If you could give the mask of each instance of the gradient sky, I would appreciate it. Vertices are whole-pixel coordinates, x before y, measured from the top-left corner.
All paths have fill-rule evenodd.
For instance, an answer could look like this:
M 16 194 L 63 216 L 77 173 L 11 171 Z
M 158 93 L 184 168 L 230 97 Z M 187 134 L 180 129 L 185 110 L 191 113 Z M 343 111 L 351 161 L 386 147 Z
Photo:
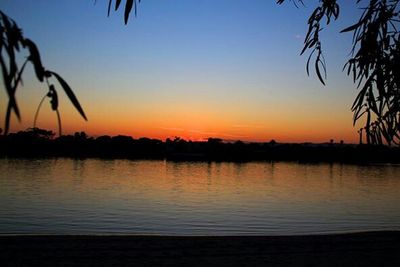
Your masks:
M 89 119 L 86 123 L 69 102 L 65 94 L 60 93 L 61 100 L 60 107 L 64 133 L 84 131 L 91 136 L 125 134 L 136 138 L 144 136 L 162 139 L 173 136 L 180 136 L 187 139 L 199 140 L 210 136 L 233 140 L 295 142 L 324 142 L 333 139 L 337 141 L 357 142 L 356 127 L 352 127 L 352 115 L 350 108 L 357 91 L 350 78 L 341 71 L 350 50 L 352 34 L 339 34 L 340 30 L 357 20 L 359 11 L 354 8 L 354 1 L 342 0 L 341 20 L 332 23 L 322 34 L 324 49 L 328 67 L 327 86 L 323 86 L 313 74 L 308 78 L 305 70 L 306 56 L 299 57 L 307 27 L 307 19 L 318 1 L 308 1 L 310 6 L 297 8 L 289 2 L 281 6 L 276 5 L 274 0 L 143 0 L 139 6 L 137 18 L 131 17 L 127 27 L 123 22 L 123 11 L 114 12 L 107 18 L 107 0 L 70 0 L 1 0 L 0 9 L 14 19 L 23 30 L 25 36 L 35 41 L 40 50 L 44 66 L 59 73 L 73 88 Z M 47 91 L 45 84 L 37 83 L 32 67 L 28 67 L 24 77 L 24 86 L 19 88 L 17 95 L 22 114 L 22 123 L 12 118 L 12 132 L 32 127 L 34 114 L 41 98 Z M 51 111 L 49 103 L 45 102 L 39 116 L 38 127 L 57 130 L 56 114 Z M 0 122 L 3 126 L 7 99 L 3 84 L 0 84 Z M 57 89 L 62 90 L 54 80 Z

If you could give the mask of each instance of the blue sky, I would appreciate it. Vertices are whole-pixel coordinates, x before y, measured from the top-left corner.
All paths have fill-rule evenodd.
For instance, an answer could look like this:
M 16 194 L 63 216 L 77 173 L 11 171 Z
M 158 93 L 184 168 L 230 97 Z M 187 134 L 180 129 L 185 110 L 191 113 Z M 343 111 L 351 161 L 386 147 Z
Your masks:
M 309 6 L 297 8 L 289 2 L 281 6 L 276 5 L 275 1 L 255 0 L 244 1 L 232 0 L 143 0 L 139 6 L 137 19 L 132 14 L 127 27 L 123 22 L 123 11 L 114 12 L 107 18 L 107 0 L 98 0 L 96 4 L 90 0 L 38 0 L 34 1 L 2 0 L 0 7 L 3 11 L 16 20 L 26 36 L 34 40 L 40 49 L 44 65 L 62 75 L 74 89 L 88 114 L 89 122 L 84 122 L 65 100 L 62 104 L 63 124 L 67 132 L 84 130 L 93 135 L 122 133 L 137 137 L 147 135 L 159 138 L 175 135 L 196 139 L 212 134 L 223 136 L 235 136 L 250 140 L 267 140 L 273 138 L 284 141 L 320 141 L 332 139 L 356 140 L 356 131 L 352 126 L 352 115 L 350 107 L 357 92 L 351 80 L 341 70 L 350 50 L 351 34 L 339 34 L 340 30 L 358 19 L 359 12 L 350 1 L 342 1 L 341 20 L 332 23 L 322 34 L 324 49 L 328 67 L 327 87 L 322 86 L 313 74 L 308 78 L 304 69 L 307 56 L 299 57 L 307 27 L 307 19 L 318 1 L 307 1 Z M 18 95 L 23 111 L 23 123 L 13 122 L 13 129 L 17 130 L 31 126 L 31 115 L 45 90 L 34 80 L 33 72 L 29 70 L 24 77 L 29 81 Z M 41 127 L 56 129 L 53 113 L 45 109 L 41 114 Z M 0 123 L 3 123 L 5 105 L 3 100 L 0 112 Z M 238 125 L 254 129 L 237 129 Z M 179 128 L 183 132 L 172 132 Z

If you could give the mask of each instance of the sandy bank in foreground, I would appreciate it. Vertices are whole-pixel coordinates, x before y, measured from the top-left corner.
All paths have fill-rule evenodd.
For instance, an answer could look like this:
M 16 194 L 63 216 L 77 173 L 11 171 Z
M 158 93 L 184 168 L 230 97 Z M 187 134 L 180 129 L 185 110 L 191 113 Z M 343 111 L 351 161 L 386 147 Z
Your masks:
M 198 266 L 210 265 L 229 266 L 280 266 L 284 265 L 339 266 L 349 265 L 360 266 L 400 266 L 400 231 L 375 232 L 331 235 L 297 236 L 239 236 L 217 237 L 182 237 L 160 236 L 0 236 L 0 266 L 27 266 L 31 265 L 64 266 L 78 265 L 83 266 L 99 266 L 122 265 L 126 266 L 171 265 Z

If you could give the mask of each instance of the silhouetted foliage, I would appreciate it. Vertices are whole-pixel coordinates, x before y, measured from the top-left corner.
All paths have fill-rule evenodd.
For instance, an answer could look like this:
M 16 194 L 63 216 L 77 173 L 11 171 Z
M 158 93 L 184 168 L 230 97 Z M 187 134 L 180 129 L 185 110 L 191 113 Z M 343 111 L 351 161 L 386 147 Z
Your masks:
M 49 130 L 42 129 L 34 127 L 35 128 L 30 128 L 24 133 L 26 133 L 36 138 L 42 139 L 40 138 L 47 139 L 53 139 L 55 135 L 55 133 Z
M 210 138 L 206 141 L 188 141 L 181 138 L 168 139 L 164 142 L 156 139 L 144 138 L 135 139 L 130 136 L 102 136 L 95 138 L 87 136 L 85 132 L 77 132 L 73 135 L 65 135 L 55 138 L 53 132 L 36 128 L 31 128 L 26 131 L 22 131 L 4 136 L 0 136 L 0 157 L 63 157 L 86 158 L 96 157 L 100 158 L 155 159 L 163 159 L 177 161 L 283 161 L 361 163 L 400 163 L 400 147 L 343 144 L 343 142 L 336 143 L 331 140 L 325 143 L 317 144 L 308 143 L 296 144 L 289 144 L 273 142 L 259 143 L 247 143 L 240 141 L 230 142 L 217 138 Z
M 0 10 L 0 63 L 4 86 L 7 92 L 8 98 L 8 103 L 5 118 L 4 134 L 8 133 L 10 125 L 11 113 L 13 112 L 20 121 L 21 115 L 17 104 L 16 93 L 18 87 L 22 82 L 22 75 L 26 65 L 29 61 L 33 66 L 37 79 L 41 82 L 46 81 L 48 91 L 43 98 L 38 107 L 35 117 L 35 123 L 40 108 L 43 102 L 46 97 L 50 98 L 50 102 L 52 110 L 56 111 L 58 120 L 59 130 L 61 136 L 61 121 L 59 111 L 59 106 L 58 95 L 54 85 L 50 83 L 49 79 L 53 77 L 57 80 L 74 106 L 83 118 L 87 120 L 86 116 L 80 104 L 72 90 L 62 77 L 53 71 L 46 70 L 42 64 L 39 51 L 35 43 L 29 39 L 24 37 L 21 30 L 14 20 L 13 20 Z M 22 53 L 22 49 L 28 50 L 28 56 L 24 59 L 22 66 L 18 64 L 19 57 L 23 57 Z
M 342 32 L 353 32 L 353 43 L 352 56 L 346 64 L 347 74 L 353 76 L 354 83 L 358 83 L 360 91 L 353 104 L 352 109 L 354 113 L 354 124 L 361 116 L 366 115 L 365 131 L 367 140 L 367 143 L 382 144 L 384 139 L 389 144 L 394 143 L 399 145 L 400 139 L 400 36 L 398 31 L 400 16 L 399 0 L 394 1 L 371 1 L 369 6 L 365 10 L 357 23 L 343 30 Z
M 353 45 L 350 58 L 345 65 L 344 69 L 357 85 L 360 91 L 352 106 L 352 110 L 354 114 L 353 121 L 354 126 L 360 118 L 365 118 L 365 126 L 358 131 L 361 143 L 363 130 L 368 144 L 400 144 L 400 43 L 399 39 L 400 13 L 399 0 L 370 0 L 366 6 L 361 7 L 364 11 L 356 23 L 342 30 L 341 32 L 353 32 Z M 322 52 L 322 47 L 319 34 L 322 30 L 322 24 L 329 24 L 332 18 L 336 20 L 339 16 L 339 4 L 337 0 L 319 0 L 319 4 L 310 16 L 308 22 L 309 27 L 301 54 L 308 50 L 311 50 L 306 66 L 307 74 L 309 74 L 309 66 L 311 58 L 315 57 L 315 71 L 320 81 L 325 85 L 326 73 L 326 64 Z M 355 0 L 358 6 L 368 1 Z M 277 4 L 282 4 L 286 0 L 277 0 Z M 297 0 L 297 3 L 304 3 L 300 0 Z M 296 4 L 296 0 L 291 1 Z
M 352 106 L 354 126 L 361 118 L 365 118 L 365 126 L 358 131 L 360 135 L 360 143 L 364 131 L 367 144 L 400 144 L 400 92 L 399 88 L 400 78 L 400 46 L 398 29 L 400 21 L 399 0 L 369 0 L 368 4 L 363 8 L 364 12 L 356 23 L 342 30 L 341 32 L 353 32 L 353 44 L 351 56 L 344 67 L 357 85 L 360 91 Z M 61 124 L 58 109 L 58 99 L 57 92 L 47 79 L 52 76 L 57 79 L 79 113 L 86 119 L 85 115 L 70 87 L 58 74 L 44 69 L 40 60 L 40 56 L 35 44 L 31 40 L 23 38 L 20 30 L 14 21 L 1 12 L 0 21 L 0 32 L 1 36 L 0 51 L 1 56 L 0 61 L 5 85 L 9 99 L 6 115 L 5 126 L 5 134 L 9 129 L 10 115 L 13 110 L 19 119 L 20 114 L 15 97 L 15 92 L 21 80 L 21 75 L 27 62 L 31 61 L 34 66 L 37 77 L 41 83 L 45 78 L 48 84 L 49 90 L 46 96 L 50 98 L 52 107 L 57 113 L 61 134 Z M 306 71 L 309 76 L 310 61 L 314 57 L 314 69 L 319 80 L 324 84 L 327 77 L 326 66 L 322 50 L 322 43 L 320 39 L 323 24 L 329 25 L 331 21 L 339 18 L 340 6 L 337 0 L 318 0 L 318 5 L 308 19 L 308 29 L 301 54 L 311 50 L 306 65 Z M 137 14 L 137 7 L 141 0 L 126 0 L 124 7 L 124 22 L 127 23 L 132 10 Z M 19 50 L 21 46 L 28 49 L 30 54 L 20 69 L 16 62 L 15 55 Z M 108 16 L 113 8 L 116 12 L 121 6 L 121 0 L 108 1 Z M 297 6 L 305 3 L 301 0 L 289 0 Z M 365 4 L 363 0 L 354 0 L 358 5 Z M 3 51 L 7 55 L 8 65 L 2 55 Z M 275 0 L 279 4 L 283 4 L 286 0 Z
M 125 1 L 124 14 L 124 20 L 125 24 L 127 24 L 130 14 L 133 8 L 135 16 L 137 15 L 137 5 L 142 1 L 140 0 L 127 0 Z M 115 0 L 115 5 L 114 9 L 116 12 L 119 8 L 121 3 L 121 0 Z M 109 0 L 108 7 L 108 16 L 110 16 L 110 12 L 112 8 L 112 6 L 113 0 Z

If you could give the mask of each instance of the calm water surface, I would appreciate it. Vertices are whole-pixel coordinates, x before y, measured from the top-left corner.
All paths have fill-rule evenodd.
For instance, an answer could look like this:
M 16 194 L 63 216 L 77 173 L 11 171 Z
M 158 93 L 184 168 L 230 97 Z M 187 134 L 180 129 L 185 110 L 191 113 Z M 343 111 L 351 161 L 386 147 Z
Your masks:
M 105 234 L 111 233 L 126 234 L 200 235 L 265 234 L 272 235 L 321 233 L 387 229 L 400 230 L 400 166 L 383 165 L 377 166 L 362 166 L 330 164 L 264 163 L 179 163 L 159 161 L 45 159 L 38 160 L 0 159 L 0 234 L 23 233 L 64 234 Z

